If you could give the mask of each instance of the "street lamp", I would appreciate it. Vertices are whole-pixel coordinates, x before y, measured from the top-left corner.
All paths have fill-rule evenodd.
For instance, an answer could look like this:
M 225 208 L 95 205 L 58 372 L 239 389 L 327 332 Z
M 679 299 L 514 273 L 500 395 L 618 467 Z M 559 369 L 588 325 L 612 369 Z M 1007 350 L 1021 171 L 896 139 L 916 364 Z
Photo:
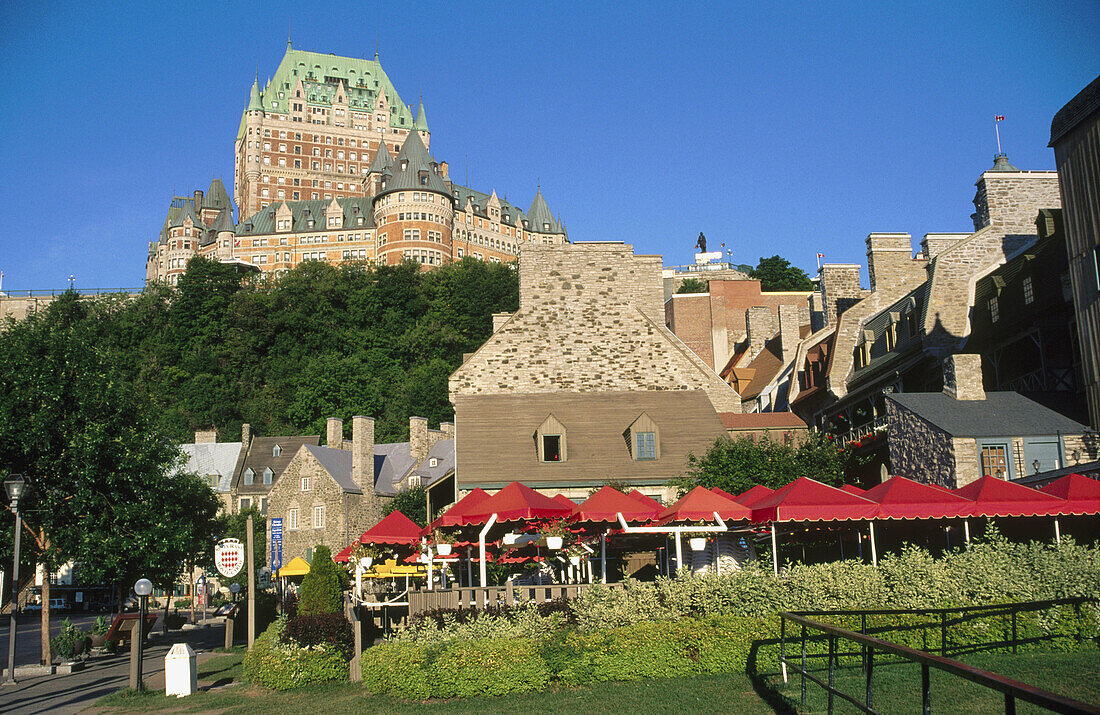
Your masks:
M 143 660 L 144 625 L 146 618 L 148 596 L 152 593 L 153 587 L 150 580 L 143 578 L 137 581 L 134 586 L 134 593 L 139 596 L 139 615 L 137 627 L 136 644 L 136 684 L 132 682 L 131 687 L 138 689 L 143 689 L 142 670 Z
M 18 602 L 21 530 L 21 516 L 18 509 L 19 502 L 28 487 L 27 480 L 20 474 L 12 474 L 3 483 L 5 491 L 10 501 L 10 507 L 15 516 L 14 555 L 13 572 L 10 611 L 10 628 L 7 678 L 6 683 L 13 684 L 17 682 L 15 676 L 15 657 Z

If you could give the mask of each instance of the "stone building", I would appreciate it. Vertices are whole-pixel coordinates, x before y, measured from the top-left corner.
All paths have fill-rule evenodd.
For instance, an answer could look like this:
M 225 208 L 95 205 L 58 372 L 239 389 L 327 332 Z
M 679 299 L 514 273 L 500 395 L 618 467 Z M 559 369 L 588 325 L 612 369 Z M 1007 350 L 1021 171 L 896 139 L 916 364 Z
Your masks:
M 1054 148 L 1065 220 L 1066 247 L 1069 260 L 1069 273 L 1075 311 L 1082 379 L 1091 425 L 1100 430 L 1100 203 L 1097 199 L 1100 194 L 1100 76 L 1062 107 L 1052 120 L 1050 146 Z
M 495 490 L 518 478 L 532 487 L 580 496 L 610 480 L 623 481 L 663 496 L 665 482 L 682 472 L 689 453 L 701 454 L 724 430 L 718 412 L 740 412 L 740 397 L 665 327 L 660 257 L 634 255 L 632 247 L 615 241 L 557 246 L 525 246 L 519 261 L 520 305 L 517 313 L 494 316 L 494 334 L 450 376 L 449 389 L 456 416 L 456 494 L 478 487 Z
M 952 488 L 961 487 L 986 475 L 1012 479 L 1063 468 L 1076 463 L 1095 461 L 1100 451 L 1095 434 L 1090 434 L 1088 428 L 1038 404 L 1015 392 L 984 392 L 980 355 L 956 354 L 944 359 L 944 391 L 938 392 L 889 394 L 886 398 L 889 454 L 894 473 L 920 481 Z
M 319 435 L 296 436 L 292 435 L 263 437 L 254 435 L 249 424 L 242 425 L 242 447 L 234 473 L 231 493 L 235 512 L 255 505 L 263 515 L 267 513 L 270 492 L 300 448 L 306 445 L 317 446 L 320 442 Z
M 261 88 L 256 78 L 235 141 L 235 196 L 241 210 L 237 222 L 232 219 L 232 204 L 222 189 L 173 199 L 162 234 L 148 246 L 147 279 L 174 283 L 194 254 L 239 263 L 262 273 L 278 275 L 309 259 L 335 263 L 362 261 L 392 264 L 409 258 L 429 267 L 468 257 L 497 262 L 514 260 L 521 245 L 567 242 L 565 226 L 550 210 L 539 188 L 526 213 L 491 189 L 487 194 L 451 180 L 447 163 L 433 158 L 429 151 L 430 134 L 422 101 L 416 114 L 403 103 L 379 62 L 294 50 L 289 44 L 275 75 Z M 228 204 L 230 211 L 222 216 L 221 204 Z
M 352 421 L 352 439 L 343 439 L 343 421 L 332 417 L 327 422 L 326 446 L 303 444 L 288 463 L 280 479 L 272 486 L 268 498 L 268 536 L 270 540 L 270 518 L 283 519 L 283 563 L 298 556 L 310 561 L 314 547 L 323 543 L 336 552 L 381 519 L 383 506 L 401 491 L 410 487 L 431 485 L 432 481 L 453 477 L 454 443 L 449 423 L 441 430 L 429 430 L 426 418 L 410 418 L 410 442 L 378 444 L 374 442 L 374 419 L 357 415 Z

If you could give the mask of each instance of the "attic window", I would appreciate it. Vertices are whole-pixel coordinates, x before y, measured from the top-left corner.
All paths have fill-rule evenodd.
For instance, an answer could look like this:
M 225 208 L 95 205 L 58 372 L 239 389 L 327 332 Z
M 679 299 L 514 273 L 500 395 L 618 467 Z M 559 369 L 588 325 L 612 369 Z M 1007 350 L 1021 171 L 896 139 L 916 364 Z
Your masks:
M 905 319 L 908 337 L 911 338 L 916 337 L 919 331 L 917 315 L 915 310 L 912 310 L 905 314 Z
M 281 446 L 275 443 L 272 450 L 272 457 L 279 457 L 281 454 Z
M 409 488 L 421 486 L 421 476 L 414 474 L 409 476 L 408 481 Z
M 434 457 L 433 457 L 429 459 L 429 467 L 434 468 L 438 466 L 439 462 L 438 458 Z
M 252 485 L 254 481 L 254 472 L 251 468 L 247 468 L 244 473 L 244 482 L 246 486 Z
M 269 466 L 263 470 L 262 476 L 264 485 L 271 485 L 273 481 L 273 470 Z
M 567 456 L 566 445 L 566 429 L 551 413 L 537 429 L 534 436 L 536 445 L 538 459 L 542 462 L 564 462 Z
M 628 451 L 635 461 L 652 461 L 659 459 L 659 430 L 656 423 L 644 411 L 623 433 Z
M 865 341 L 857 345 L 854 357 L 855 365 L 856 369 L 866 367 L 869 362 L 870 352 L 870 343 Z

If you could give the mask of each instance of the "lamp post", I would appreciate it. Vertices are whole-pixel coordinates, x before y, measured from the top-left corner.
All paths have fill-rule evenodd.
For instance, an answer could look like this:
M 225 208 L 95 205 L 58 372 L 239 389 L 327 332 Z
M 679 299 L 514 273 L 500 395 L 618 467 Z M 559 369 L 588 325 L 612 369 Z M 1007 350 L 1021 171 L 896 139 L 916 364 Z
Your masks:
M 5 491 L 10 501 L 10 507 L 15 516 L 14 553 L 13 573 L 11 594 L 9 646 L 7 678 L 6 683 L 13 684 L 17 682 L 15 676 L 15 655 L 17 624 L 21 530 L 21 516 L 18 509 L 19 502 L 28 485 L 24 477 L 20 474 L 13 474 L 3 482 Z
M 135 647 L 131 651 L 136 653 L 136 682 L 131 681 L 131 688 L 138 690 L 143 688 L 142 670 L 143 659 L 144 626 L 147 610 L 147 600 L 153 589 L 151 581 L 144 578 L 137 581 L 134 586 L 134 592 L 139 598 L 139 616 L 136 629 L 136 636 L 132 634 L 132 638 L 136 637 Z

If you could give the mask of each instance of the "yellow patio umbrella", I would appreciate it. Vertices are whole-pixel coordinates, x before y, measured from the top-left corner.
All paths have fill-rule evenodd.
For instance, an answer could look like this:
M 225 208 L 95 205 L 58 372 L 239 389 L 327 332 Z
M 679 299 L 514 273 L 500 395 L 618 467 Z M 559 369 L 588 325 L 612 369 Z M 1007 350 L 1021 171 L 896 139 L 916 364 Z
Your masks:
M 279 577 L 296 576 L 303 576 L 309 573 L 310 569 L 310 564 L 300 557 L 295 557 L 278 571 Z

